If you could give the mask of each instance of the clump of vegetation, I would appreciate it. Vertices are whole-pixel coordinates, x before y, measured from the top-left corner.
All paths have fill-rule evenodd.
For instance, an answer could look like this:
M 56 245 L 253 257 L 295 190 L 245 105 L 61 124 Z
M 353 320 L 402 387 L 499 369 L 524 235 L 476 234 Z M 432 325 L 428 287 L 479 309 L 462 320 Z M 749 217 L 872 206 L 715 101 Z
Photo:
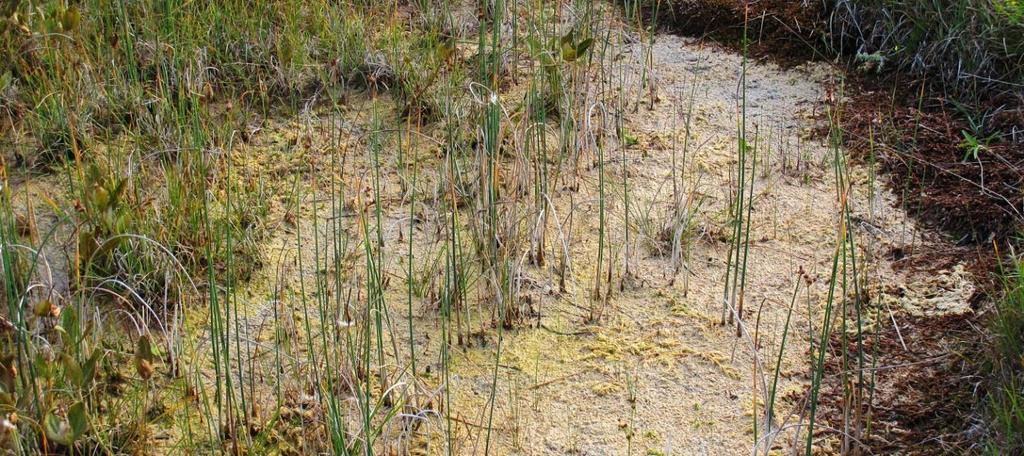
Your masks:
M 995 435 L 990 441 L 988 450 L 993 454 L 1009 454 L 1024 451 L 1024 279 L 1022 263 L 1014 257 L 1012 267 L 1003 271 L 1003 296 L 997 300 L 992 327 L 991 379 L 988 408 L 992 416 L 992 430 Z
M 990 88 L 1001 91 L 1012 90 L 1024 81 L 1024 5 L 1014 0 L 986 0 L 980 1 L 948 0 L 936 2 L 889 0 L 843 0 L 836 3 L 829 16 L 832 27 L 828 36 L 834 49 L 874 59 L 877 69 L 896 69 L 919 75 L 934 76 L 960 94 L 976 94 Z

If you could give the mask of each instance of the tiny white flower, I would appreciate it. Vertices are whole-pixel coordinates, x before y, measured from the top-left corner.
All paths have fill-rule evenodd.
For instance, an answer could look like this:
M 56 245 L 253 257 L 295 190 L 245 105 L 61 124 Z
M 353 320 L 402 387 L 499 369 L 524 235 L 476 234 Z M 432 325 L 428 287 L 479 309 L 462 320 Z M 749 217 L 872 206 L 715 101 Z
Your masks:
M 497 94 L 492 92 L 490 95 L 490 103 L 495 104 L 497 104 L 498 100 Z

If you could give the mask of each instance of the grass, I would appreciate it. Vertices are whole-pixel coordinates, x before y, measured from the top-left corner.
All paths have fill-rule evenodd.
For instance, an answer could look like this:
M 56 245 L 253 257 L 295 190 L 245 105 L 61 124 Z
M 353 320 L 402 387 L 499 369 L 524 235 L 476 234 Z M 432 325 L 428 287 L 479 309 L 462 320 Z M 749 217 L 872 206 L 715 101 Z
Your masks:
M 1021 436 L 1024 425 L 1024 385 L 1022 360 L 1024 355 L 1024 341 L 1021 336 L 1024 325 L 1024 301 L 1022 301 L 1021 267 L 1015 256 L 1010 267 L 1002 271 L 1003 293 L 997 304 L 992 320 L 992 336 L 990 361 L 991 365 L 991 380 L 988 409 L 992 419 L 992 436 L 986 449 L 991 454 L 1020 451 L 1024 446 Z
M 886 0 L 882 1 L 839 1 L 831 13 L 834 30 L 830 34 L 832 46 L 842 52 L 855 53 L 862 62 L 871 62 L 876 72 L 896 68 L 912 74 L 933 76 L 948 86 L 952 94 L 969 99 L 985 92 L 1015 90 L 1024 80 L 1024 75 L 1021 71 L 1024 54 L 1024 43 L 1019 38 L 1024 28 L 1024 10 L 1019 2 L 1006 0 L 921 2 Z

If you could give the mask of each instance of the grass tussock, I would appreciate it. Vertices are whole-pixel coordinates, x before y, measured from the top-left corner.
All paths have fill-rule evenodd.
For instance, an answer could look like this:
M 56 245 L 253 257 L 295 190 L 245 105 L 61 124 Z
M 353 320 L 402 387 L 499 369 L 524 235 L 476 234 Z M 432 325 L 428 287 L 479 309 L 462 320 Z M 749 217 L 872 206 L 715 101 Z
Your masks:
M 867 0 L 838 0 L 829 17 L 831 46 L 843 53 L 854 54 L 862 65 L 878 72 L 894 69 L 917 75 L 933 77 L 945 84 L 951 94 L 965 97 L 976 96 L 987 90 L 1018 91 L 1024 82 L 1024 5 L 1015 0 L 989 0 L 975 1 L 953 0 L 931 1 Z
M 1003 296 L 998 301 L 992 320 L 992 328 L 991 379 L 988 408 L 991 414 L 993 436 L 987 449 L 992 454 L 1010 454 L 1024 451 L 1024 277 L 1019 260 L 1014 262 L 1012 269 L 1005 270 L 1003 276 Z

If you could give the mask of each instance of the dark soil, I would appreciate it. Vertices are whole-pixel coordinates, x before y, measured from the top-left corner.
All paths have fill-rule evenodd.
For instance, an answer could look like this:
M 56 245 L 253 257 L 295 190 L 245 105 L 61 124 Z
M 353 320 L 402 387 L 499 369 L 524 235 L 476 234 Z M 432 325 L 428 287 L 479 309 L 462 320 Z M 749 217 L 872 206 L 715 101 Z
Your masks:
M 858 401 L 855 393 L 846 394 L 838 372 L 843 370 L 841 335 L 832 339 L 831 356 L 826 369 L 831 375 L 826 375 L 819 404 L 832 427 L 842 427 L 846 409 L 853 418 L 858 408 L 854 404 L 860 403 L 861 416 L 870 417 L 870 429 L 863 429 L 848 443 L 850 451 L 859 448 L 858 441 L 865 446 L 866 454 L 962 454 L 980 451 L 984 429 L 970 406 L 978 400 L 975 395 L 980 383 L 972 357 L 976 355 L 977 344 L 967 343 L 977 339 L 975 333 L 960 316 L 928 317 L 895 316 L 899 330 L 889 321 L 878 334 L 869 334 L 864 342 L 865 366 L 863 378 L 856 374 L 859 347 L 851 340 L 847 353 L 851 374 L 846 385 L 850 391 L 857 391 L 856 384 L 861 383 L 862 398 Z
M 827 58 L 822 45 L 824 8 L 819 0 L 806 1 L 798 0 L 767 0 L 746 2 L 742 0 L 666 0 L 660 2 L 657 12 L 658 26 L 671 33 L 704 38 L 736 50 L 742 49 L 744 31 L 747 37 L 749 55 L 755 58 L 770 58 L 785 66 L 795 65 L 814 59 Z M 653 9 L 648 9 L 648 19 L 653 13 Z
M 938 271 L 963 261 L 976 280 L 978 290 L 971 303 L 974 312 L 968 315 L 897 318 L 900 332 L 890 323 L 869 344 L 875 365 L 884 367 L 876 372 L 871 412 L 872 431 L 863 441 L 875 454 L 896 451 L 906 454 L 969 454 L 982 452 L 987 430 L 985 403 L 987 345 L 985 336 L 993 300 L 999 296 L 998 270 L 1000 259 L 996 248 L 1015 243 L 1022 219 L 1021 186 L 1024 179 L 1024 145 L 1011 136 L 998 139 L 977 150 L 977 157 L 964 146 L 963 131 L 972 132 L 971 121 L 932 88 L 894 75 L 884 80 L 858 76 L 842 119 L 846 146 L 856 160 L 875 163 L 907 212 L 925 226 L 945 236 L 940 242 L 922 243 L 895 266 L 920 271 Z M 998 132 L 1022 131 L 1021 102 L 994 96 L 974 107 L 972 112 L 995 112 L 983 136 Z M 823 411 L 831 422 L 841 422 L 844 412 L 842 384 L 828 384 L 823 395 Z M 842 342 L 833 337 L 831 373 L 841 372 Z
M 922 86 L 914 81 L 901 82 L 897 76 L 884 81 L 862 79 L 845 108 L 843 123 L 848 148 L 863 160 L 875 160 L 889 177 L 893 188 L 909 212 L 931 227 L 948 233 L 957 245 L 978 244 L 990 245 L 994 241 L 1006 241 L 1016 236 L 1023 213 L 1021 186 L 1024 181 L 1024 144 L 995 140 L 977 150 L 977 157 L 965 145 L 964 132 L 972 132 L 971 124 L 943 99 L 931 93 L 904 89 Z M 1024 131 L 1024 111 L 1005 108 L 1006 104 L 994 105 L 998 100 L 990 100 L 982 111 L 994 111 L 1003 106 L 1002 112 L 993 116 L 985 131 L 973 135 L 984 137 L 998 132 Z

